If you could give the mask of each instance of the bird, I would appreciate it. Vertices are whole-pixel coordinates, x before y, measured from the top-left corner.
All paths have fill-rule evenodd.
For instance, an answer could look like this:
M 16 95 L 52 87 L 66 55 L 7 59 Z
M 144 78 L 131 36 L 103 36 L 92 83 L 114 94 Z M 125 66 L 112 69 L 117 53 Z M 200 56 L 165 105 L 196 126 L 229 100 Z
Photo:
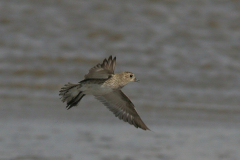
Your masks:
M 71 83 L 69 82 L 62 87 L 59 92 L 59 96 L 63 103 L 66 102 L 67 106 L 66 107 L 68 110 L 73 107 L 78 105 L 78 104 L 85 95 L 92 95 L 98 100 L 104 104 L 113 114 L 121 120 L 129 123 L 137 128 L 140 128 L 144 130 L 150 130 L 145 124 L 140 117 L 134 105 L 128 97 L 123 93 L 121 89 L 130 82 L 139 82 L 139 80 L 135 77 L 134 73 L 127 71 L 119 73 L 114 73 L 116 62 L 116 57 L 109 56 L 109 59 L 105 58 L 101 64 L 99 63 L 90 69 L 88 73 L 85 75 L 83 80 L 77 83 Z

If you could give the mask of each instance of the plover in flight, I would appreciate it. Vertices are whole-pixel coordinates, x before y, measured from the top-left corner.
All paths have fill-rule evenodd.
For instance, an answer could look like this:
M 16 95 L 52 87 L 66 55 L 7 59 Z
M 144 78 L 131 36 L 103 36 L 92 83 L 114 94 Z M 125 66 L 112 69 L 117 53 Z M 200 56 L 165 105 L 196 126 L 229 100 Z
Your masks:
M 113 112 L 115 116 L 124 121 L 130 124 L 135 126 L 136 128 L 140 128 L 144 130 L 149 130 L 149 128 L 144 124 L 136 110 L 134 105 L 131 101 L 121 90 L 124 86 L 130 82 L 137 82 L 139 81 L 132 72 L 124 72 L 115 74 L 114 71 L 116 63 L 116 57 L 112 58 L 112 55 L 107 59 L 103 60 L 102 64 L 98 64 L 89 70 L 89 73 L 85 75 L 84 80 L 77 83 L 69 83 L 64 85 L 61 89 L 59 95 L 61 96 L 62 102 L 66 102 L 67 104 L 66 108 L 69 109 L 73 107 L 73 106 L 77 106 L 81 99 L 86 95 L 94 95 L 96 99 L 103 103 L 109 110 Z

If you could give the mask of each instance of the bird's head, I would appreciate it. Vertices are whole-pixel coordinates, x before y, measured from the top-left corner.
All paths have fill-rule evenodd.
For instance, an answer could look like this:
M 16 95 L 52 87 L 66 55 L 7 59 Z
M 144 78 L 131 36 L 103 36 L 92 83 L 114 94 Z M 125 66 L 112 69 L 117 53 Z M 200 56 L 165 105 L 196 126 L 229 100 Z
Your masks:
M 139 82 L 139 81 L 132 72 L 129 72 L 125 71 L 127 72 L 122 72 L 123 77 L 124 81 L 129 82 L 127 83 L 132 82 Z

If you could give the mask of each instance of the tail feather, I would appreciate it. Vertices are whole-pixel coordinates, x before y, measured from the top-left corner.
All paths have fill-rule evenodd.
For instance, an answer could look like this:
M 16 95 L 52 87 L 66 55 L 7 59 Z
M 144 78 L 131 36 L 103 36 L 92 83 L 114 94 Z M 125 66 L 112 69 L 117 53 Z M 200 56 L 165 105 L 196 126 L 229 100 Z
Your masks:
M 67 107 L 66 105 L 67 110 L 68 110 L 74 106 L 78 106 L 77 105 L 80 101 L 80 100 L 86 95 L 81 93 L 83 92 L 79 92 L 79 94 L 71 100 L 72 101 L 67 102 Z
M 61 96 L 62 102 L 67 102 L 67 104 L 66 108 L 69 109 L 73 107 L 73 106 L 77 106 L 77 105 L 84 96 L 85 96 L 80 89 L 81 88 L 81 84 L 79 83 L 74 84 L 72 83 L 67 83 L 69 84 L 65 84 L 64 87 L 61 88 L 59 95 Z

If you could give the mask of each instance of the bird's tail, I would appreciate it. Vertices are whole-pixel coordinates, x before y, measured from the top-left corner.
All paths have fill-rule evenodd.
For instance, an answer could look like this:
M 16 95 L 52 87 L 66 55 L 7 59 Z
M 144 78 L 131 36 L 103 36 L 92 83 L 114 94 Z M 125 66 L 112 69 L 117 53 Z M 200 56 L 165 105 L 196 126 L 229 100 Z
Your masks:
M 59 95 L 61 96 L 62 102 L 67 102 L 67 104 L 66 108 L 69 109 L 74 106 L 78 106 L 77 105 L 84 96 L 85 96 L 80 89 L 81 88 L 81 84 L 79 83 L 74 83 L 76 84 L 70 83 L 68 83 L 63 86 L 59 92 L 60 92 Z

